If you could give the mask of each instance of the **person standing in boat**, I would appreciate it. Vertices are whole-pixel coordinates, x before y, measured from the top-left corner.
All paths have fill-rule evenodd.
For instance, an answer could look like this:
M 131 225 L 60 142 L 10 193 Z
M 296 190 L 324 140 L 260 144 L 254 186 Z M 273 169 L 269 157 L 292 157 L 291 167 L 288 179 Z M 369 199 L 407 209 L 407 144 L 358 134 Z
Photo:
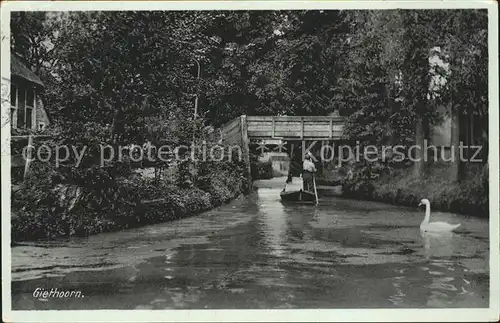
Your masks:
M 311 154 L 309 151 L 305 156 L 305 158 L 303 162 L 303 171 L 302 175 L 303 183 L 303 190 L 306 191 L 312 191 L 314 190 L 313 183 L 313 174 L 317 171 L 315 166 L 312 160 L 311 159 Z

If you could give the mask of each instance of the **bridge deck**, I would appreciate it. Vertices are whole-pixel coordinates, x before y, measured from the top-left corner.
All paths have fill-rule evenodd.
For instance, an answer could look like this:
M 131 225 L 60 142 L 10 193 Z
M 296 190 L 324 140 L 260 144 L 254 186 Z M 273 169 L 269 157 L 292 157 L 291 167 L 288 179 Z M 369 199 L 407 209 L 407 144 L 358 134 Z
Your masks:
M 340 139 L 343 133 L 344 122 L 344 118 L 340 117 L 326 116 L 285 116 L 274 117 L 251 116 L 247 116 L 248 130 L 248 137 L 251 139 L 274 139 L 295 140 L 299 139 L 310 140 Z
M 221 129 L 221 134 L 223 142 L 228 143 L 239 143 L 241 139 L 241 132 L 245 129 L 249 140 L 279 139 L 288 140 L 337 140 L 341 138 L 344 128 L 344 117 L 334 116 L 243 116 L 232 120 L 224 125 Z

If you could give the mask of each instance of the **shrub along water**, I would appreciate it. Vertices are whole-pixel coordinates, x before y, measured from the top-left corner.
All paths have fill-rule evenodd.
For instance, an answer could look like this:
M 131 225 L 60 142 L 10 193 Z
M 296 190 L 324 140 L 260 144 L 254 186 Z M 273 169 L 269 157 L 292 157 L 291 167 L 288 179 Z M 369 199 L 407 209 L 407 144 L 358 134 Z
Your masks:
M 251 175 L 252 179 L 256 180 L 265 179 L 269 179 L 273 178 L 273 174 L 272 161 L 270 160 L 264 161 L 260 161 L 259 159 L 260 155 L 255 153 L 251 153 L 250 155 Z
M 268 179 L 273 178 L 273 172 L 272 163 L 269 161 L 264 162 L 258 161 L 256 162 L 251 164 L 251 168 L 252 178 L 257 180 L 260 179 Z
M 27 180 L 12 192 L 12 241 L 45 239 L 72 235 L 83 236 L 104 232 L 136 227 L 191 216 L 220 205 L 235 198 L 245 191 L 247 187 L 243 164 L 227 162 L 219 162 L 208 165 L 199 165 L 200 171 L 197 180 L 188 187 L 180 187 L 177 183 L 166 180 L 140 177 L 110 177 L 105 169 L 95 169 L 88 180 L 75 183 L 61 183 L 58 173 L 43 163 L 35 163 Z
M 372 168 L 372 172 L 367 172 L 366 168 L 358 169 L 351 178 L 347 178 L 343 184 L 343 196 L 350 198 L 371 200 L 400 205 L 411 206 L 416 206 L 423 197 L 431 201 L 433 209 L 441 211 L 465 214 L 482 217 L 489 217 L 489 196 L 488 165 L 477 165 L 469 170 L 464 180 L 458 181 L 453 181 L 446 177 L 446 167 L 434 167 L 429 173 L 422 177 L 413 177 L 411 168 L 406 168 L 389 172 L 383 171 L 378 173 L 376 168 Z

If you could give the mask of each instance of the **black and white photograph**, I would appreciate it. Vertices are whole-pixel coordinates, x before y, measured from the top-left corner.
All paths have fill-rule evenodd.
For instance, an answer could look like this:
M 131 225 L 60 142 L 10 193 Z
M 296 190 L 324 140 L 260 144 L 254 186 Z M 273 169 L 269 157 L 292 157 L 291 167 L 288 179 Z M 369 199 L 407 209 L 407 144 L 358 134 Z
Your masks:
M 184 2 L 33 2 L 29 5 L 17 2 L 2 3 L 2 273 L 4 320 L 12 322 L 167 321 L 393 321 L 497 321 L 499 317 L 499 202 L 498 39 L 497 2 L 482 1 L 461 6 L 447 2 L 406 2 L 299 2 Z

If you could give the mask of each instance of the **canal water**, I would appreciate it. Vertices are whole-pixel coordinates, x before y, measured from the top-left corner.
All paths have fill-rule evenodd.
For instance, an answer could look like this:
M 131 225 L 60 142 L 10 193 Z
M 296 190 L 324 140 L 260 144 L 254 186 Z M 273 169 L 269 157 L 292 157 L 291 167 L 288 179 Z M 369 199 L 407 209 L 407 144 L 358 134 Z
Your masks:
M 176 221 L 124 231 L 62 241 L 29 243 L 12 248 L 12 310 L 85 309 L 204 309 L 313 308 L 361 308 L 488 307 L 489 289 L 488 220 L 438 212 L 432 212 L 431 220 L 463 224 L 461 230 L 454 234 L 420 236 L 419 226 L 425 210 L 323 196 L 318 206 L 284 205 L 279 200 L 280 187 L 271 179 L 252 194 L 200 215 Z M 83 298 L 45 298 L 32 294 L 37 290 L 80 291 Z

